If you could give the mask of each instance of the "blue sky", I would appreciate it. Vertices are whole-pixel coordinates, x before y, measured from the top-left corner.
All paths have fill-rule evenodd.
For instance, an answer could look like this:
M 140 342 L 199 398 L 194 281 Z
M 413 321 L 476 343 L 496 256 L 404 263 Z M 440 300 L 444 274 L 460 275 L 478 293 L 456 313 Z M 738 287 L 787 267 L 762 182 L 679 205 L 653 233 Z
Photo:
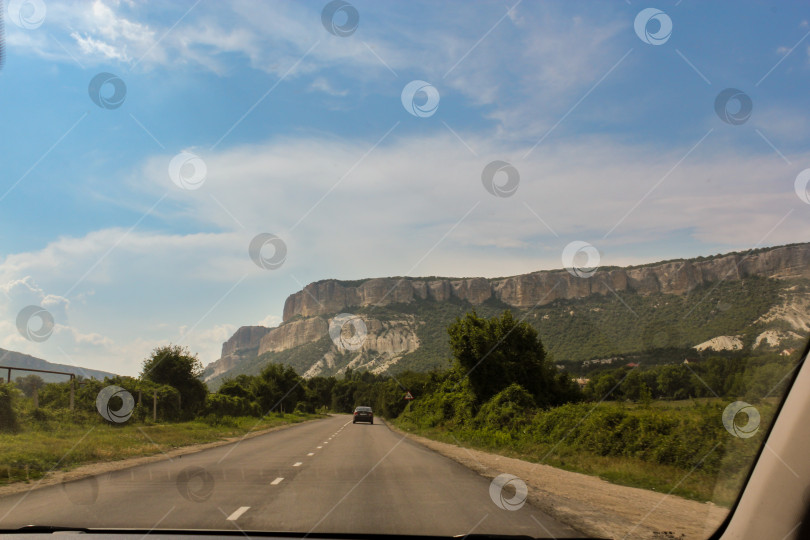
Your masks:
M 217 358 L 221 344 L 241 324 L 278 325 L 285 297 L 309 282 L 332 277 L 346 279 L 390 275 L 499 276 L 563 267 L 562 250 L 572 241 L 590 242 L 599 252 L 601 265 L 624 265 L 807 240 L 808 205 L 795 192 L 795 177 L 809 166 L 810 10 L 798 3 L 610 2 L 351 2 L 360 22 L 349 36 L 332 35 L 321 21 L 326 2 L 82 2 L 47 1 L 5 3 L 6 56 L 0 79 L 3 144 L 0 151 L 0 346 L 57 361 L 134 375 L 152 347 L 169 342 L 186 344 L 207 363 Z M 49 340 L 32 343 L 17 332 L 16 313 L 31 303 L 51 311 L 57 324 Z M 277 270 L 260 269 L 248 256 L 249 241 L 259 233 L 273 233 L 285 241 L 288 256 Z M 510 163 L 519 174 L 518 189 L 509 197 L 494 196 L 482 186 L 482 169 L 495 159 Z M 127 87 L 122 105 L 107 110 L 93 103 L 87 87 L 98 73 L 112 73 Z M 726 88 L 738 88 L 754 105 L 750 118 L 734 126 L 715 113 L 715 98 Z M 196 155 L 206 172 L 196 190 L 183 189 L 170 179 L 169 164 L 182 151 Z M 437 109 L 419 117 L 406 111 L 402 91 L 413 80 L 427 82 L 439 98 Z M 673 24 L 659 44 L 647 43 L 633 28 L 640 11 L 653 7 Z M 660 29 L 656 18 L 641 27 L 655 37 Z

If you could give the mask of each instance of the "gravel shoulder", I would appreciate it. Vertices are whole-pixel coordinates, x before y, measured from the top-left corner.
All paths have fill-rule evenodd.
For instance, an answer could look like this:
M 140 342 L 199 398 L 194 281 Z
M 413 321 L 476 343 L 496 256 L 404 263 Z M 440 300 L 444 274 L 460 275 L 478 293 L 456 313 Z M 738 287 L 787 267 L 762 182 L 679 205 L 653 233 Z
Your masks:
M 405 432 L 386 422 L 391 429 L 489 478 L 505 473 L 513 474 L 523 480 L 529 488 L 528 502 L 540 510 L 587 535 L 606 538 L 703 540 L 709 537 L 725 519 L 729 510 L 710 503 L 703 503 L 643 489 L 617 485 L 595 477 L 521 460 L 441 442 Z

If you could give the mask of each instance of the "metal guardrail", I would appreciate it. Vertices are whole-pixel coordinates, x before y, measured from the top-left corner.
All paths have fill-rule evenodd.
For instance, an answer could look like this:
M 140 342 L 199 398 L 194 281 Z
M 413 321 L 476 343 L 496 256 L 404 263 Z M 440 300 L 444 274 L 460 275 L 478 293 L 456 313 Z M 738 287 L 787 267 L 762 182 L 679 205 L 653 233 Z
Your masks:
M 74 410 L 75 382 L 76 375 L 74 373 L 50 370 L 46 370 L 30 368 L 25 368 L 9 366 L 0 366 L 0 370 L 7 369 L 7 383 L 11 383 L 11 373 L 13 370 L 18 371 L 23 371 L 56 374 L 66 375 L 70 377 L 70 410 Z M 34 398 L 35 408 L 38 404 L 37 393 L 35 388 L 34 393 Z

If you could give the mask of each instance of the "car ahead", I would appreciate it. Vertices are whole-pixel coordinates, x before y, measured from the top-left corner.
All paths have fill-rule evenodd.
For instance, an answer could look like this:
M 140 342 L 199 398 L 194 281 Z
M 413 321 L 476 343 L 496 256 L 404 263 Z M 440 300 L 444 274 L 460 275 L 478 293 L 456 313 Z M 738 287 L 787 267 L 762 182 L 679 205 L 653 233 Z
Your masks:
M 373 412 L 371 407 L 363 406 L 357 406 L 354 411 L 352 424 L 359 422 L 368 422 L 372 425 L 374 423 L 373 416 Z

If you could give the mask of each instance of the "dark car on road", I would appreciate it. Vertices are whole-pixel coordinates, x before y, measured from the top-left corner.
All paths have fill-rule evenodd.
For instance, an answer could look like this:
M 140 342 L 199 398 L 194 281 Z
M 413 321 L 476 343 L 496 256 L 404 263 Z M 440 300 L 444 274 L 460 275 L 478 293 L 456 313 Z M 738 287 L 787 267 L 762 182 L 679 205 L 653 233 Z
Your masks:
M 374 422 L 373 417 L 373 413 L 371 407 L 363 406 L 357 406 L 354 411 L 352 423 L 363 422 L 368 422 L 372 425 Z

